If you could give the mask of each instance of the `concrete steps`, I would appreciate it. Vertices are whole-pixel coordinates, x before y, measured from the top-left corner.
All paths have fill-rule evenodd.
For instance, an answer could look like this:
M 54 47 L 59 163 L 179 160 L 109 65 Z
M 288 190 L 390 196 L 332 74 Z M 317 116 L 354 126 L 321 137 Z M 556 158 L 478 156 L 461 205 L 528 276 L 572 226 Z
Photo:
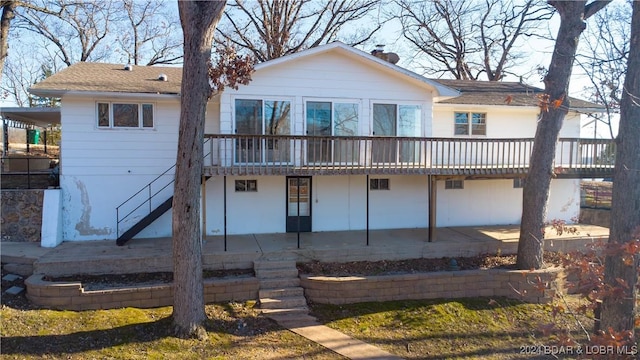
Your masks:
M 264 314 L 277 321 L 298 321 L 302 319 L 309 320 L 308 308 L 303 288 L 301 287 L 295 260 L 279 259 L 260 259 L 254 262 L 254 270 L 260 284 L 259 295 L 260 308 Z

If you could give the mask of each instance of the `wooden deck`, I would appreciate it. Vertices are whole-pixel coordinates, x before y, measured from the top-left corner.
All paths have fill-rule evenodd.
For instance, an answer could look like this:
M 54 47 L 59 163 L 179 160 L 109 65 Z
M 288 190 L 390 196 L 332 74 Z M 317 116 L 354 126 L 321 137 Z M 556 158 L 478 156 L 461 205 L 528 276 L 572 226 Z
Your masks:
M 298 175 L 302 176 L 319 175 L 376 175 L 381 174 L 396 175 L 429 175 L 445 177 L 484 178 L 512 178 L 525 176 L 528 171 L 533 139 L 441 138 L 391 137 L 372 136 L 360 137 L 338 137 L 278 135 L 215 135 L 206 135 L 204 175 Z M 615 148 L 615 140 L 567 138 L 558 141 L 554 166 L 555 175 L 560 178 L 584 178 L 611 177 L 614 165 L 610 155 Z

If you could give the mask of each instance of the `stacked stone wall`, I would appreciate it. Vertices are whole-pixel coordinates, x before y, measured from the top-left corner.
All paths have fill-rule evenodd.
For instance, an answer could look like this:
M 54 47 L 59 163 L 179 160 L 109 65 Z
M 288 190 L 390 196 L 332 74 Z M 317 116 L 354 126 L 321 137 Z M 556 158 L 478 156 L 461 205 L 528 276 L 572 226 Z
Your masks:
M 29 242 L 39 242 L 41 239 L 42 211 L 44 194 L 44 190 L 32 190 L 2 190 L 0 195 L 1 209 L 1 235 L 2 241 Z
M 344 304 L 366 302 L 450 298 L 491 297 L 507 297 L 533 303 L 547 303 L 551 302 L 557 290 L 562 288 L 562 268 L 551 268 L 546 270 L 528 271 L 491 269 L 409 274 L 394 275 L 346 277 L 301 276 L 301 285 L 305 290 L 305 294 L 310 301 L 325 304 Z
M 164 284 L 113 289 L 86 291 L 79 282 L 50 282 L 43 280 L 43 275 L 33 275 L 26 280 L 27 292 L 27 298 L 33 303 L 40 306 L 57 309 L 74 310 L 84 310 L 107 309 L 126 307 L 149 308 L 173 305 L 173 284 Z M 250 278 L 211 279 L 204 279 L 204 297 L 206 303 L 253 300 L 257 299 L 259 286 L 258 281 L 254 276 Z

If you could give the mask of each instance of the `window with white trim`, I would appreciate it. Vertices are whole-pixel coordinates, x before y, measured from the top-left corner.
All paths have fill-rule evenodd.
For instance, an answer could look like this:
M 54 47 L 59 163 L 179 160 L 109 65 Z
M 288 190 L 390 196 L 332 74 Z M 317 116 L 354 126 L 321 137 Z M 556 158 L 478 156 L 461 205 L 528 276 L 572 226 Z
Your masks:
M 421 105 L 413 104 L 377 103 L 373 103 L 372 106 L 373 135 L 389 137 L 395 136 L 408 137 L 417 137 L 421 136 L 422 130 L 421 124 L 422 120 L 422 109 Z M 399 142 L 386 140 L 372 140 L 372 159 L 374 163 L 414 162 L 419 160 L 420 150 L 419 143 L 405 140 Z
M 235 180 L 235 191 L 238 192 L 257 192 L 257 180 Z
M 387 178 L 381 178 L 379 179 L 370 179 L 370 190 L 390 190 L 389 185 L 389 179 Z
M 446 180 L 445 183 L 445 189 L 463 189 L 464 187 L 464 181 L 462 180 Z
M 307 140 L 307 157 L 309 162 L 314 163 L 326 163 L 330 162 L 341 163 L 354 163 L 359 161 L 359 152 L 356 146 L 357 142 L 348 139 L 332 140 L 327 137 L 336 136 L 346 137 L 358 135 L 359 114 L 360 104 L 355 101 L 351 102 L 347 100 L 339 101 L 328 101 L 306 101 L 306 134 L 311 136 L 324 137 Z
M 114 102 L 97 102 L 97 124 L 98 128 L 154 128 L 154 113 L 153 104 L 149 103 L 136 103 Z
M 486 135 L 486 113 L 462 112 L 455 112 L 454 115 L 455 122 L 454 135 Z
M 258 136 L 252 135 L 289 135 L 291 131 L 291 102 L 287 100 L 239 99 L 234 100 L 235 133 L 246 136 L 235 141 L 235 162 L 242 163 L 283 162 L 290 162 L 290 144 L 288 140 L 278 139 L 262 139 Z

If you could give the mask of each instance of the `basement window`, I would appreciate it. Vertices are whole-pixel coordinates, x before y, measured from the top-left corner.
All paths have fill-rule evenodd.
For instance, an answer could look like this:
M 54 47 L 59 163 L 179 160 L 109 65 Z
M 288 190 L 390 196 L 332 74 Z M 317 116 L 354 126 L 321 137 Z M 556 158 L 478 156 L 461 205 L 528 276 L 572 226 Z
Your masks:
M 235 180 L 235 191 L 238 192 L 257 192 L 257 180 Z
M 525 184 L 525 178 L 514 178 L 513 181 L 513 188 L 523 188 Z
M 154 115 L 153 104 L 145 103 L 129 103 L 107 102 L 97 102 L 97 124 L 99 128 L 153 128 L 154 124 Z
M 389 185 L 389 179 L 387 178 L 382 178 L 380 179 L 370 179 L 370 190 L 390 190 Z
M 445 189 L 463 189 L 464 187 L 464 181 L 462 180 L 446 180 L 445 183 Z

